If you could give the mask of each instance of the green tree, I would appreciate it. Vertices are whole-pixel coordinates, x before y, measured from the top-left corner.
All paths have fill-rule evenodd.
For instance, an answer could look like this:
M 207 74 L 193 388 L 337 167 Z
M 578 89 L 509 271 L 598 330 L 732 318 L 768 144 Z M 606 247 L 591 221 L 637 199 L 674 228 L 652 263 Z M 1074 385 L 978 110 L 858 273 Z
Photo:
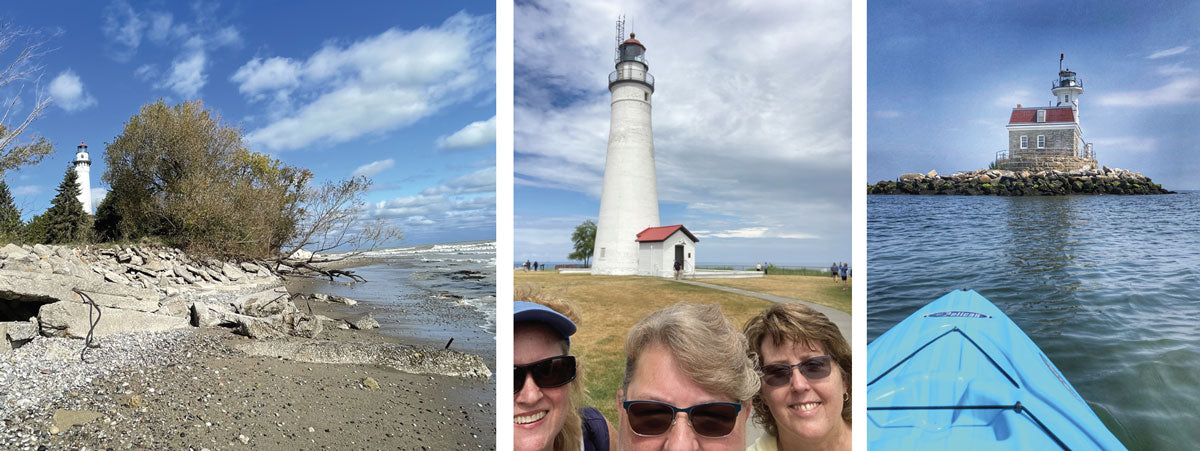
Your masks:
M 105 237 L 138 238 L 152 236 L 162 237 L 169 244 L 196 251 L 245 257 L 272 257 L 294 233 L 301 209 L 296 208 L 312 175 L 309 171 L 291 166 L 244 148 L 241 129 L 224 123 L 215 112 L 206 109 L 199 100 L 170 106 L 161 100 L 144 106 L 126 123 L 121 134 L 105 148 L 107 169 L 102 179 L 110 184 L 111 210 L 104 213 Z M 110 221 L 116 220 L 115 231 Z
M 106 195 L 97 208 L 93 224 L 93 228 L 94 238 L 100 242 L 105 242 L 116 241 L 125 238 L 120 232 L 120 216 L 116 208 L 115 202 L 116 196 L 110 195 Z
M 19 233 L 23 225 L 20 218 L 21 212 L 16 206 L 6 182 L 0 177 L 0 241 L 11 241 L 15 239 Z
M 568 255 L 568 259 L 583 261 L 585 266 L 589 266 L 591 258 L 593 254 L 596 232 L 596 223 L 590 220 L 588 220 L 577 226 L 571 237 L 574 245 L 574 251 Z
M 52 199 L 50 208 L 43 214 L 45 223 L 45 243 L 49 244 L 72 243 L 86 241 L 91 224 L 89 215 L 83 210 L 83 206 L 78 197 L 81 192 L 78 186 L 77 175 L 73 168 L 68 167 L 63 180 L 58 187 L 56 196 Z

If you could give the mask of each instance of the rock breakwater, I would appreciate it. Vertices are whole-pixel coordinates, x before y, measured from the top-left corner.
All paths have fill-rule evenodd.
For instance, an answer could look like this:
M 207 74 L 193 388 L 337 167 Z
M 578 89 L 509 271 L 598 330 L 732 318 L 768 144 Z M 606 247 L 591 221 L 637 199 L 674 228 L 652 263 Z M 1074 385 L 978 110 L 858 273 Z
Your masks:
M 1057 171 L 1036 172 L 1000 170 L 979 170 L 940 176 L 935 170 L 925 174 L 914 173 L 904 174 L 894 181 L 881 181 L 867 187 L 869 194 L 972 195 L 1035 196 L 1102 194 L 1131 195 L 1148 194 L 1174 194 L 1140 173 L 1122 169 L 1103 167 L 1099 169 L 1083 169 L 1069 172 Z

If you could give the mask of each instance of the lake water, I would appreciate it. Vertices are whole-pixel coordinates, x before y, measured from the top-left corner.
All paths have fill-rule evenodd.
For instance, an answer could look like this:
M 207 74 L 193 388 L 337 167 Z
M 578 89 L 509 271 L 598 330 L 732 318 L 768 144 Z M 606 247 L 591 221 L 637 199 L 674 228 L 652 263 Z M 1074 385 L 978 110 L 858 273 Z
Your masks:
M 923 196 L 868 196 L 868 342 L 872 340 L 925 304 L 956 288 L 972 288 L 987 297 L 1015 321 L 1062 371 L 1115 435 L 1132 450 L 1194 449 L 1200 441 L 1200 192 L 1186 192 L 1174 195 L 1134 196 L 1001 197 Z
M 367 283 L 346 284 L 342 279 L 335 283 L 317 283 L 316 291 L 348 297 L 362 302 L 355 310 L 368 309 L 380 321 L 382 333 L 403 338 L 408 342 L 441 348 L 453 337 L 451 348 L 481 355 L 495 371 L 496 298 L 495 240 L 399 247 L 373 251 L 362 255 L 379 259 L 378 263 L 351 269 L 357 274 L 367 278 Z

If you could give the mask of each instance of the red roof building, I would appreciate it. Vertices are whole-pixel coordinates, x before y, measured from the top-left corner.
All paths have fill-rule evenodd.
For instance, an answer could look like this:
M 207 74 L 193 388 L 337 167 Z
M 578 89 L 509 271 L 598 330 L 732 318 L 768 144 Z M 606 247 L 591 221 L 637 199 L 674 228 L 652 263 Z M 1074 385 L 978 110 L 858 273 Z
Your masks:
M 638 233 L 636 241 L 641 242 L 653 242 L 664 241 L 677 231 L 680 230 L 690 238 L 694 242 L 700 241 L 695 236 L 682 225 L 669 225 L 671 226 L 651 227 L 646 229 Z
M 1076 122 L 1074 109 L 1070 107 L 1044 107 L 1042 108 L 1014 108 L 1012 111 L 1009 124 L 1025 124 L 1048 123 Z M 1038 111 L 1045 111 L 1042 122 L 1038 120 Z

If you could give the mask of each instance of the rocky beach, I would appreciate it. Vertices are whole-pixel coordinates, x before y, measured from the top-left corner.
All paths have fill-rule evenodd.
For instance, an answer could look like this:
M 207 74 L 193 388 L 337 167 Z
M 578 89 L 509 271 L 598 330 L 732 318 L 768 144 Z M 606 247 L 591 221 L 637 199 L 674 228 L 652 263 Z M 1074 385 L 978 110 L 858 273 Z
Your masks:
M 1084 194 L 1109 194 L 1126 195 L 1149 194 L 1174 194 L 1140 173 L 1121 169 L 1103 167 L 1099 169 L 1081 169 L 1074 171 L 1045 171 L 1035 172 L 986 169 L 940 176 L 935 170 L 924 174 L 916 173 L 902 174 L 897 180 L 891 181 L 884 180 L 867 187 L 868 194 L 974 195 L 1023 196 L 1042 196 Z
M 348 297 L 304 290 L 314 282 L 304 279 L 287 281 L 258 263 L 196 258 L 174 249 L 143 247 L 103 247 L 20 246 L 9 244 L 0 251 L 0 449 L 215 449 L 490 449 L 494 447 L 494 356 L 453 346 L 448 349 L 412 339 L 393 327 L 394 311 L 378 315 L 377 306 Z M 478 318 L 460 318 L 459 329 L 478 328 Z M 95 347 L 84 347 L 90 334 Z M 393 333 L 379 334 L 381 325 Z

